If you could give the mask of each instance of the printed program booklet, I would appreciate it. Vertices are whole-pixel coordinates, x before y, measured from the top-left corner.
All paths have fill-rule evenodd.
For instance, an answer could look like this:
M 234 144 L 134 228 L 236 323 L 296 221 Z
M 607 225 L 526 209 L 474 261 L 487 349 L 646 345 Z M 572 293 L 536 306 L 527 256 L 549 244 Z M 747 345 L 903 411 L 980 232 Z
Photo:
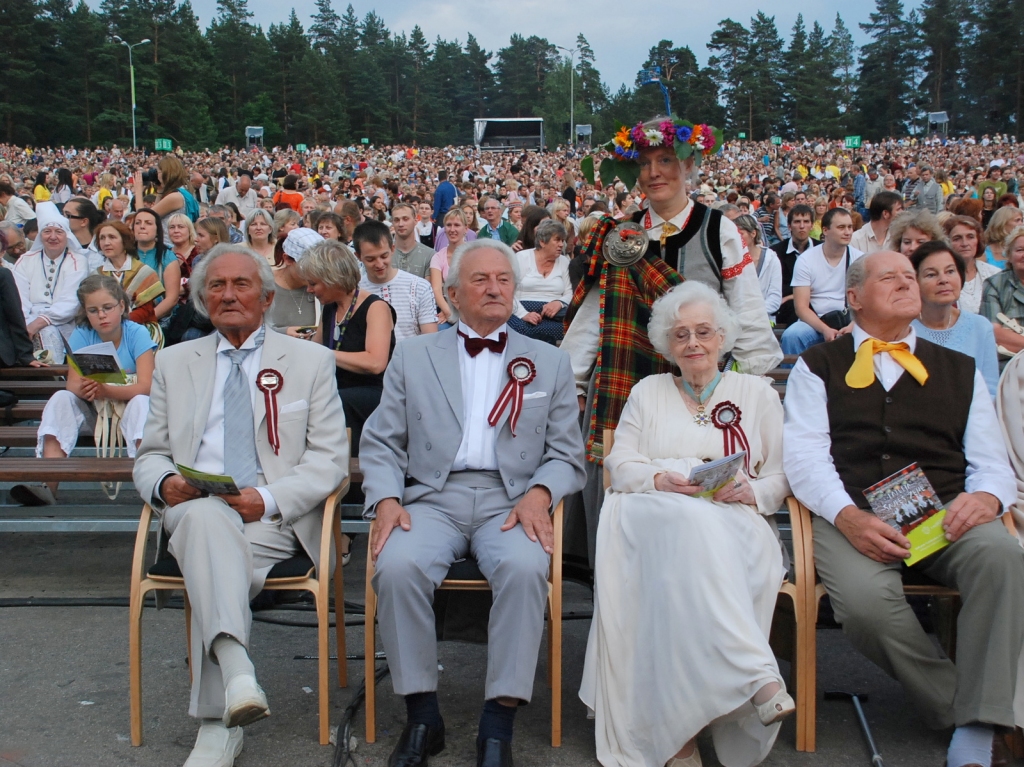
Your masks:
M 76 352 L 72 351 L 66 339 L 63 339 L 68 364 L 80 375 L 104 384 L 125 384 L 127 380 L 117 355 L 116 348 L 112 342 L 105 342 L 84 347 Z
M 942 523 L 946 513 L 944 506 L 924 473 L 915 462 L 863 491 L 874 513 L 885 522 L 903 534 L 911 543 L 910 557 L 904 561 L 911 566 L 949 545 Z
M 176 464 L 177 469 L 188 484 L 210 495 L 237 495 L 241 494 L 232 476 L 203 473 L 180 464 Z
M 732 455 L 702 464 L 692 469 L 689 478 L 689 482 L 701 485 L 703 489 L 696 497 L 711 497 L 720 489 L 730 482 L 743 467 L 746 454 L 744 450 Z

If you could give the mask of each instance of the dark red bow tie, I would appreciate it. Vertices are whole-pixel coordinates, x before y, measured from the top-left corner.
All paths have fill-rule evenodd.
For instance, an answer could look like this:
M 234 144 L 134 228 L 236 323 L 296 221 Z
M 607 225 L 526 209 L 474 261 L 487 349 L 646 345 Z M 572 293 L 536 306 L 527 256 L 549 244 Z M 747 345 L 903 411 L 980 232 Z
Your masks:
M 497 340 L 482 338 L 471 338 L 461 331 L 457 334 L 464 340 L 466 350 L 471 357 L 475 357 L 486 348 L 495 353 L 503 353 L 506 345 L 507 335 L 505 332 L 500 333 Z

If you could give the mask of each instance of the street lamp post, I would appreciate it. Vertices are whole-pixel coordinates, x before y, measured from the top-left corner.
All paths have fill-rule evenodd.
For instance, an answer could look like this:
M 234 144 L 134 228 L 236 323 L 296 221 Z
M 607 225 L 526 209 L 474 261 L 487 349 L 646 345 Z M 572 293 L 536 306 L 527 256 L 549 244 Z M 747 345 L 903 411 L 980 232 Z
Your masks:
M 118 36 L 114 34 L 113 39 L 127 48 L 129 53 L 130 80 L 131 94 L 132 123 L 133 139 L 133 150 L 137 149 L 136 130 L 136 99 L 134 73 L 132 54 L 132 48 L 151 42 L 148 38 L 133 44 L 128 43 Z
M 574 55 L 579 51 L 578 47 L 571 49 L 561 46 L 556 45 L 555 47 L 570 54 L 570 132 L 569 143 L 571 147 L 575 143 L 574 106 Z

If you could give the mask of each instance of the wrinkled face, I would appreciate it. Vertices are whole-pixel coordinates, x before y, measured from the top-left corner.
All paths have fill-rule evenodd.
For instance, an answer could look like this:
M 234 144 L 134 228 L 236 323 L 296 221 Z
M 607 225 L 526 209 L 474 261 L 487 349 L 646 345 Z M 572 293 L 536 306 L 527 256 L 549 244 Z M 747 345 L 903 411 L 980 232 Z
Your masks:
M 117 258 L 125 253 L 124 244 L 120 233 L 110 225 L 100 230 L 97 240 L 99 248 L 105 257 L 109 259 Z
M 932 255 L 922 261 L 918 268 L 918 282 L 922 304 L 928 304 L 949 305 L 958 300 L 962 287 L 962 281 L 951 253 L 940 252 Z
M 341 240 L 341 235 L 333 221 L 326 220 L 320 222 L 318 225 L 318 232 L 324 239 L 331 240 Z
M 497 228 L 500 224 L 502 216 L 501 204 L 495 200 L 489 200 L 484 204 L 483 211 L 483 217 L 492 227 Z
M 978 236 L 976 231 L 971 227 L 961 225 L 953 227 L 949 234 L 950 241 L 955 251 L 963 258 L 967 261 L 973 260 L 977 257 L 978 249 Z
M 221 332 L 230 331 L 240 332 L 253 331 L 263 322 L 263 315 L 269 307 L 273 297 L 272 291 L 265 299 L 262 295 L 262 284 L 257 266 L 251 257 L 236 253 L 228 253 L 217 258 L 210 266 L 206 276 L 204 296 L 211 323 Z
M 365 266 L 367 275 L 372 282 L 379 283 L 386 282 L 390 273 L 393 250 L 385 239 L 376 244 L 364 242 L 360 244 L 358 258 Z
M 58 256 L 63 253 L 67 245 L 67 234 L 63 227 L 59 225 L 48 225 L 40 233 L 41 240 L 46 253 L 54 257 Z
M 921 313 L 921 298 L 916 274 L 907 256 L 889 251 L 880 251 L 863 257 L 867 259 L 865 283 L 859 288 L 847 291 L 850 306 L 856 311 L 859 320 L 887 323 L 897 319 L 909 322 Z
M 703 303 L 695 302 L 684 306 L 678 311 L 677 319 L 670 336 L 670 348 L 672 356 L 685 378 L 690 378 L 710 371 L 712 367 L 717 367 L 725 335 L 717 325 L 713 308 Z
M 244 196 L 250 191 L 252 183 L 250 178 L 246 175 L 240 175 L 236 184 L 236 188 L 239 195 Z
M 466 324 L 474 328 L 506 322 L 511 315 L 514 307 L 515 277 L 509 260 L 499 251 L 489 248 L 481 248 L 468 253 L 461 262 L 459 284 L 448 289 L 450 299 Z

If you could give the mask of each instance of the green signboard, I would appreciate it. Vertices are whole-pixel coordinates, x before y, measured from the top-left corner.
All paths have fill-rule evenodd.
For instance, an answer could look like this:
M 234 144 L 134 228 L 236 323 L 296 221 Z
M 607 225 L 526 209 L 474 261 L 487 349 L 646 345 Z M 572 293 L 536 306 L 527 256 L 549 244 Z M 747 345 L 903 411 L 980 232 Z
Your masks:
M 173 143 L 171 139 L 163 138 L 155 139 L 155 147 L 156 151 L 173 151 Z
M 742 132 L 738 133 L 738 138 L 740 139 L 744 139 L 748 138 L 746 132 Z
M 296 151 L 301 152 L 306 152 L 307 150 L 307 145 L 305 144 L 297 144 L 296 147 Z
M 844 144 L 845 148 L 850 149 L 856 149 L 861 148 L 861 136 L 856 135 L 854 136 L 846 136 L 844 140 Z
M 770 140 L 772 145 L 777 145 L 777 146 L 782 144 L 782 138 L 779 136 L 772 136 Z
M 370 142 L 369 138 L 363 137 L 365 138 L 361 138 L 361 144 L 366 145 L 368 145 Z

